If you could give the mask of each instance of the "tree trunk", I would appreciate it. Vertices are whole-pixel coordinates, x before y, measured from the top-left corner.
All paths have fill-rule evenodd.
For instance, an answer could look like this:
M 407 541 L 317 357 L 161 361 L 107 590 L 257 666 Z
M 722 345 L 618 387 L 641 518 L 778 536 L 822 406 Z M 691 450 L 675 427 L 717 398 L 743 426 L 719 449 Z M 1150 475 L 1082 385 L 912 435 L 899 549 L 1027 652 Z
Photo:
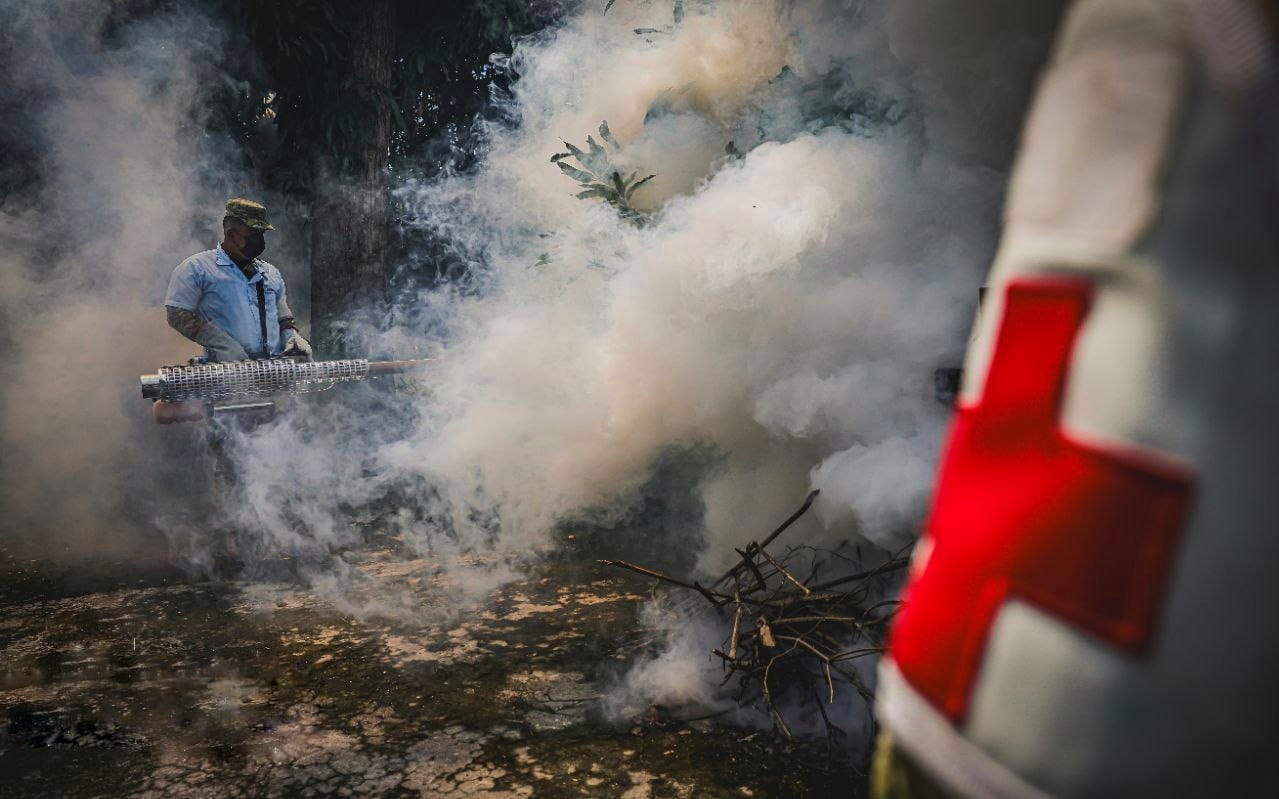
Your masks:
M 330 153 L 316 158 L 315 193 L 312 208 L 312 333 L 321 357 L 346 356 L 348 336 L 340 335 L 342 321 L 354 322 L 383 313 L 389 301 L 389 276 L 385 258 L 389 229 L 389 211 L 386 193 L 386 172 L 393 125 L 392 114 L 386 103 L 379 102 L 371 111 L 363 140 L 354 150 L 351 162 L 343 170 Z M 353 83 L 390 93 L 396 41 L 396 0 L 369 0 L 359 5 L 352 32 L 348 70 Z

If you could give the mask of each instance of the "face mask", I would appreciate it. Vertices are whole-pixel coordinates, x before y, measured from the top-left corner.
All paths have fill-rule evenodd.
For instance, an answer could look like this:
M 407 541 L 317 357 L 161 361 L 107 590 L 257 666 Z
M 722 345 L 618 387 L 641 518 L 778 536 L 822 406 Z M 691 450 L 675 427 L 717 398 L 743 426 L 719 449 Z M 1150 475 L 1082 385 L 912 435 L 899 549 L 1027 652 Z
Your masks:
M 263 253 L 265 249 L 265 238 L 263 233 L 259 231 L 247 235 L 245 242 L 240 248 L 243 255 L 249 259 L 254 259 Z

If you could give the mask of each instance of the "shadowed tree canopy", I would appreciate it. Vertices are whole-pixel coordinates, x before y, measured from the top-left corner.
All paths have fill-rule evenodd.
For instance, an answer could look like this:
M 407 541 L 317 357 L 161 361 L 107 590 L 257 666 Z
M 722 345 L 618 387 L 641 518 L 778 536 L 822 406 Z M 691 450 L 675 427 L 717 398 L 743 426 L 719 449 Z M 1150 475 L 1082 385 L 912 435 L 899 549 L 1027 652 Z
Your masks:
M 222 0 L 222 8 L 240 28 L 227 53 L 226 70 L 240 82 L 224 91 L 225 118 L 246 145 L 246 155 L 265 183 L 310 208 L 311 228 L 312 326 L 318 344 L 329 355 L 344 351 L 334 323 L 353 313 L 383 310 L 387 305 L 390 277 L 386 258 L 391 228 L 387 188 L 395 169 L 434 170 L 448 162 L 464 168 L 470 159 L 466 131 L 495 91 L 503 91 L 510 76 L 490 63 L 492 52 L 509 52 L 514 37 L 543 26 L 557 11 L 557 3 L 510 0 L 420 2 L 375 0 L 355 4 L 329 0 Z

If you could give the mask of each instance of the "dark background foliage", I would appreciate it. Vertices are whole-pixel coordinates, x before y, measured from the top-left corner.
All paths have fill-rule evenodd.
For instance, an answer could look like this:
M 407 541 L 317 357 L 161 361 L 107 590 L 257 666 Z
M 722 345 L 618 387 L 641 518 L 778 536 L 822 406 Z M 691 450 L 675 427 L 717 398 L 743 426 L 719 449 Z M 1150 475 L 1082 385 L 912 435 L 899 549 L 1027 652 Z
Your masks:
M 493 52 L 509 52 L 514 39 L 544 25 L 558 11 L 554 5 L 505 0 L 396 3 L 393 79 L 389 87 L 355 81 L 344 67 L 354 58 L 352 29 L 364 5 L 322 0 L 211 0 L 231 23 L 235 33 L 222 68 L 232 79 L 222 99 L 223 124 L 237 131 L 248 145 L 245 157 L 272 182 L 272 186 L 292 193 L 309 190 L 308 163 L 317 146 L 337 158 L 344 171 L 356 170 L 360 144 L 376 114 L 389 110 L 396 127 L 390 143 L 392 159 L 403 169 L 407 158 L 418 168 L 438 168 L 446 163 L 466 167 L 471 161 L 470 123 L 489 106 L 491 94 L 507 89 L 512 76 L 490 63 Z M 258 123 L 270 120 L 270 131 Z

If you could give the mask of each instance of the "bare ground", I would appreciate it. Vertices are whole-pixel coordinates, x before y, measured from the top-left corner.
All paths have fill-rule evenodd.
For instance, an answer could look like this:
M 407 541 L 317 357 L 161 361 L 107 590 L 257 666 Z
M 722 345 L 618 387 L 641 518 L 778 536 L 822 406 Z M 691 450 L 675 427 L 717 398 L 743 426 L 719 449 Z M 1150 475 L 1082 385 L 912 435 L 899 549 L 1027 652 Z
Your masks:
M 322 585 L 289 579 L 289 569 L 251 581 L 194 580 L 164 563 L 106 562 L 62 570 L 3 554 L 0 567 L 0 797 L 449 796 L 490 797 L 824 797 L 864 795 L 864 777 L 821 745 L 783 744 L 766 731 L 748 730 L 677 708 L 621 720 L 604 717 L 598 701 L 646 636 L 636 620 L 644 583 L 572 554 L 468 603 L 459 602 L 458 570 L 443 572 L 385 542 L 350 560 L 353 584 L 336 604 Z M 345 612 L 377 600 L 396 619 Z

